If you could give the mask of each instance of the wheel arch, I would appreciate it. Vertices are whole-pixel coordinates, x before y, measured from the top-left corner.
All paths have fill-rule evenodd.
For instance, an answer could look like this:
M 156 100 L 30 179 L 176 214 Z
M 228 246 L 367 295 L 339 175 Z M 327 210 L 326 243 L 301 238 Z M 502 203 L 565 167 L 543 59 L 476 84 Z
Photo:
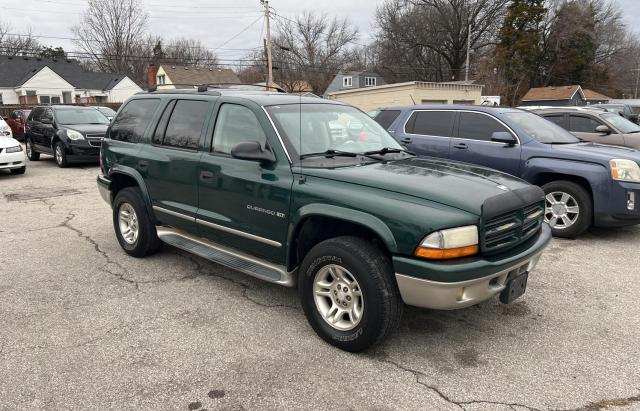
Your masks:
M 318 243 L 327 239 L 345 235 L 361 237 L 376 243 L 381 250 L 389 255 L 397 252 L 397 243 L 391 231 L 383 221 L 372 215 L 356 210 L 323 204 L 312 204 L 301 208 L 295 217 L 289 235 L 287 254 L 287 266 L 291 270 L 298 266 L 308 251 Z
M 139 188 L 149 215 L 155 220 L 155 216 L 153 212 L 152 203 L 144 180 L 138 171 L 130 167 L 119 165 L 114 165 L 109 172 L 109 178 L 111 181 L 110 188 L 112 200 L 116 197 L 117 193 L 124 188 L 129 187 L 135 187 Z
M 580 176 L 561 173 L 551 172 L 544 172 L 536 175 L 532 182 L 532 183 L 541 187 L 546 184 L 551 182 L 558 181 L 569 181 L 575 183 L 579 185 L 587 191 L 591 197 L 592 203 L 594 195 L 592 187 L 588 179 L 584 177 Z

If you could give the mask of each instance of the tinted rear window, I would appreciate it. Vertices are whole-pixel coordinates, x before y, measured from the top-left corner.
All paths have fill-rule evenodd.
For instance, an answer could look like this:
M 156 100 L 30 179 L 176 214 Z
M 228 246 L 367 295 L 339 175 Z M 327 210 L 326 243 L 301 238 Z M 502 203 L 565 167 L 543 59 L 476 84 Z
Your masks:
M 191 149 L 197 149 L 201 134 L 206 118 L 209 106 L 208 101 L 184 100 L 179 100 L 175 105 L 170 118 L 162 141 L 162 145 Z
M 383 128 L 387 129 L 390 127 L 400 114 L 402 112 L 399 110 L 383 110 L 378 113 L 373 119 L 380 124 Z
M 129 142 L 138 142 L 142 137 L 152 118 L 155 111 L 159 104 L 160 99 L 137 99 L 131 101 L 125 106 L 114 120 L 111 127 L 109 137 L 114 140 Z
M 451 137 L 451 128 L 455 114 L 453 111 L 419 111 L 413 113 L 408 122 L 405 129 L 406 133 L 424 135 Z

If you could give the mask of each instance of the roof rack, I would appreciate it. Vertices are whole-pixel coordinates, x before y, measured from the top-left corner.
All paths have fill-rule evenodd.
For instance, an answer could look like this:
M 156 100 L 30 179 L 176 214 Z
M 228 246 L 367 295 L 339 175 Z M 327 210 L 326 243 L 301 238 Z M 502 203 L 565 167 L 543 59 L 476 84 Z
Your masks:
M 231 89 L 235 86 L 245 86 L 258 87 L 270 90 L 274 90 L 280 93 L 286 93 L 286 91 L 280 87 L 276 86 L 270 86 L 261 84 L 249 83 L 228 83 L 225 82 L 221 83 L 199 84 L 176 83 L 164 84 L 160 86 L 185 86 L 192 87 L 199 92 L 206 92 L 210 88 L 215 88 L 222 89 L 224 88 Z M 156 85 L 149 86 L 147 92 L 153 92 L 158 91 L 158 84 L 154 84 Z

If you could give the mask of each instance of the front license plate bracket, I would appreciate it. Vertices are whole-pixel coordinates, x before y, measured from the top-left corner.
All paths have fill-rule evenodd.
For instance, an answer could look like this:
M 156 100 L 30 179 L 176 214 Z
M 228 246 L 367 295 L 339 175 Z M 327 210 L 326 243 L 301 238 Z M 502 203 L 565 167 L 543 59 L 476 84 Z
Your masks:
M 508 281 L 505 288 L 500 295 L 500 301 L 504 304 L 510 304 L 515 300 L 520 297 L 525 293 L 528 279 L 528 273 L 526 272 Z

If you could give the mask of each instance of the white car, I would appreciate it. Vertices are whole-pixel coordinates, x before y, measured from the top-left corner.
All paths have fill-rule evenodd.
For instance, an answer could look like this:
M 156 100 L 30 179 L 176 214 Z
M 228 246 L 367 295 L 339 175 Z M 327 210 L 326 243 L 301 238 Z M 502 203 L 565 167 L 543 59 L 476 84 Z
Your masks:
M 13 137 L 11 128 L 10 127 L 2 117 L 0 117 L 0 137 Z
M 26 155 L 20 143 L 10 136 L 0 135 L 0 170 L 10 170 L 12 174 L 23 174 L 26 170 Z

